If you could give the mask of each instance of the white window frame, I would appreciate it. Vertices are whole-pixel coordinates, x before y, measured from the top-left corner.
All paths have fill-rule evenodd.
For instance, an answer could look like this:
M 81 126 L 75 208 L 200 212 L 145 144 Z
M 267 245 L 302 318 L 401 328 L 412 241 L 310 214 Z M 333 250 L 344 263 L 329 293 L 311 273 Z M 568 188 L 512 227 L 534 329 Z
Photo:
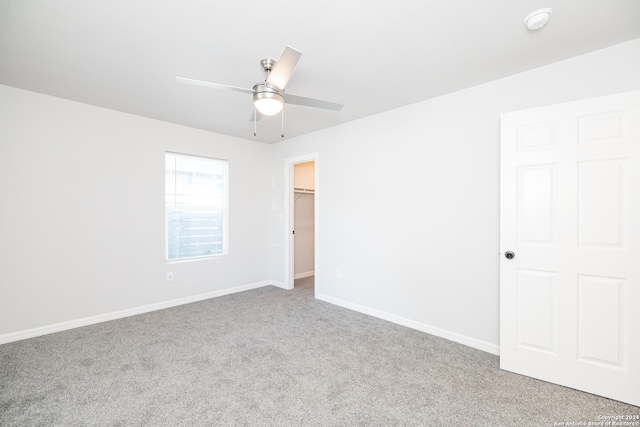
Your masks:
M 205 156 L 166 151 L 164 156 L 165 160 L 165 181 L 164 185 L 165 191 L 165 259 L 168 264 L 224 257 L 228 254 L 228 238 L 229 184 L 229 162 L 225 159 L 219 159 Z M 167 169 L 167 164 L 169 157 L 177 158 L 192 159 L 197 160 L 212 161 L 217 163 L 216 167 L 223 169 L 223 203 L 221 207 L 218 205 L 207 205 L 207 207 L 216 208 L 220 208 L 222 217 L 222 249 L 219 253 L 198 255 L 194 256 L 182 256 L 169 258 L 170 230 L 169 221 L 170 215 L 176 212 L 177 205 L 176 201 L 179 190 L 175 189 L 177 185 L 177 174 L 174 183 L 174 193 L 168 192 L 169 187 Z M 173 196 L 174 201 L 173 207 L 169 202 L 169 196 Z M 185 206 L 195 206 L 186 204 Z

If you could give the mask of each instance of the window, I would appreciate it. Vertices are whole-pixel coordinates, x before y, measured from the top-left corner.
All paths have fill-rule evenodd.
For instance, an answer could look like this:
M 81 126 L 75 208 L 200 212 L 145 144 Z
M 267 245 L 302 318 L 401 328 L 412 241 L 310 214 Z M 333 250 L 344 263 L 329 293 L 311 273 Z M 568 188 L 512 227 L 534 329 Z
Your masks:
M 166 257 L 168 261 L 225 255 L 227 251 L 227 200 L 228 164 L 227 160 L 221 160 L 167 152 L 165 156 L 165 203 L 166 225 Z

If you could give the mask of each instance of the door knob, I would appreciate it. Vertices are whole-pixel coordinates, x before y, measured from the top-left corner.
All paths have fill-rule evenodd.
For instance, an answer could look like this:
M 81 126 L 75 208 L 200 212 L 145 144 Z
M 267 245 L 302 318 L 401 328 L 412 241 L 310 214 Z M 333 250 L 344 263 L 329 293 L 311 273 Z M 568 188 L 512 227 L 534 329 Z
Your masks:
M 515 257 L 515 253 L 511 251 L 507 251 L 506 253 L 505 251 L 505 257 L 508 259 L 513 259 Z

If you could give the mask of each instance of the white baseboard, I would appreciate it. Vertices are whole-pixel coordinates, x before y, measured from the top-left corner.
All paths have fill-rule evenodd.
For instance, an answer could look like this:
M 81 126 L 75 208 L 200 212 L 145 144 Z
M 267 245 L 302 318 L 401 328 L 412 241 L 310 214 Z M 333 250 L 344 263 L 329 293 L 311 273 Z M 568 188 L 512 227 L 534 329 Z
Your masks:
M 286 290 L 290 290 L 287 288 L 286 288 L 284 283 L 279 281 L 271 280 L 270 283 L 272 285 Z
M 209 299 L 271 285 L 278 286 L 277 282 L 269 280 L 235 287 L 162 302 L 133 308 L 79 319 L 35 328 L 6 334 L 0 335 L 0 344 L 12 342 L 44 335 L 113 320 L 154 311 Z
M 154 311 L 209 299 L 271 285 L 285 289 L 284 283 L 272 280 L 255 283 L 177 299 L 89 317 L 1 335 L 0 336 L 0 344 L 3 344 L 76 328 Z M 322 294 L 316 294 L 316 298 L 320 300 L 382 319 L 469 346 L 492 354 L 499 355 L 499 346 L 494 344 L 443 329 L 363 306 Z
M 461 334 L 426 324 L 418 322 L 399 316 L 356 304 L 322 294 L 316 294 L 317 299 L 349 309 L 369 315 L 430 334 L 496 355 L 499 355 L 499 345 L 480 340 Z
M 294 274 L 294 279 L 297 279 L 309 277 L 314 275 L 315 274 L 314 271 L 309 271 L 307 272 L 306 272 Z

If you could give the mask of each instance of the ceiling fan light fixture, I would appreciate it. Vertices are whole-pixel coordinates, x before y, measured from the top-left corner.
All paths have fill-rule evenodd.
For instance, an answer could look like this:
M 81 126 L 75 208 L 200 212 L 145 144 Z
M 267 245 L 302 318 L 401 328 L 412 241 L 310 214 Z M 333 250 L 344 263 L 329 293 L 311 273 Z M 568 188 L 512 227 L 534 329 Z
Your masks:
M 266 116 L 271 116 L 277 114 L 282 110 L 284 102 L 284 97 L 282 92 L 276 88 L 265 83 L 259 83 L 253 86 L 253 101 L 256 108 L 260 113 Z
M 271 116 L 279 113 L 282 109 L 283 105 L 281 101 L 273 98 L 261 98 L 254 101 L 255 106 L 259 112 L 263 115 L 267 116 Z

